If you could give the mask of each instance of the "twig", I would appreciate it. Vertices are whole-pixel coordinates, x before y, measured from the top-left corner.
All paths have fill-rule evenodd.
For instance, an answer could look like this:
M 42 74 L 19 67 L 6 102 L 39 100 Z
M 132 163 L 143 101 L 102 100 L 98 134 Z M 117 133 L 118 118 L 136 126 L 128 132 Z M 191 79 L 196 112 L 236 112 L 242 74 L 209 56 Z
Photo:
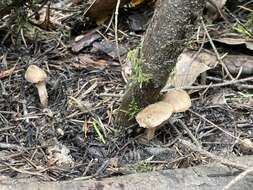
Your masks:
M 213 0 L 207 0 L 219 13 L 221 17 L 222 18 L 223 18 L 226 23 L 229 23 L 228 19 L 226 17 L 223 12 L 217 5 L 214 1 L 213 3 Z
M 221 87 L 231 85 L 235 85 L 235 84 L 244 82 L 251 81 L 253 80 L 253 77 L 249 77 L 245 78 L 237 80 L 227 81 L 223 83 L 213 84 L 206 85 L 194 86 L 189 86 L 179 87 L 179 89 L 189 89 L 187 90 L 196 89 L 201 89 L 210 88 Z M 170 88 L 166 89 L 163 89 L 162 92 L 166 92 L 173 89 L 174 88 Z
M 248 166 L 235 163 L 228 160 L 215 155 L 205 150 L 204 150 L 185 140 L 179 139 L 178 142 L 185 146 L 189 148 L 193 151 L 199 152 L 199 153 L 204 155 L 210 158 L 219 162 L 224 165 L 228 166 L 241 170 L 247 170 L 248 168 Z
M 52 177 L 43 175 L 42 173 L 38 172 L 33 172 L 20 169 L 14 167 L 10 165 L 7 165 L 9 168 L 17 172 L 22 174 L 26 174 L 34 176 L 38 176 L 43 177 L 43 178 L 48 180 L 49 179 L 54 180 L 52 181 L 57 181 Z
M 177 121 L 179 122 L 181 126 L 185 129 L 189 136 L 195 144 L 196 146 L 201 147 L 201 145 L 197 139 L 192 133 L 186 125 L 182 120 L 178 119 Z
M 116 44 L 117 54 L 119 61 L 119 62 L 122 66 L 122 63 L 119 50 L 118 35 L 118 20 L 119 8 L 121 0 L 117 0 L 117 2 L 115 12 L 115 40 Z
M 95 4 L 96 0 L 93 0 L 93 1 L 85 11 L 84 10 L 83 16 L 83 18 L 94 4 Z
M 235 136 L 229 132 L 223 129 L 209 120 L 197 113 L 191 110 L 189 110 L 190 112 L 199 117 L 213 126 L 229 136 L 236 139 L 237 140 L 241 142 L 242 140 L 238 137 Z
M 202 17 L 201 16 L 201 21 L 205 32 L 213 49 L 215 53 L 218 60 L 222 66 L 225 70 L 228 76 L 233 80 L 234 80 L 234 78 L 230 73 L 228 69 L 222 60 L 222 58 L 219 54 L 216 48 L 210 35 L 204 22 Z
M 4 143 L 0 143 L 0 148 L 3 149 L 12 149 L 20 151 L 24 150 L 24 148 L 20 146 L 14 144 Z
M 10 126 L 12 127 L 8 127 L 0 128 L 0 132 L 2 132 L 10 130 L 16 128 L 16 126 Z M 1 111 L 0 113 L 1 115 Z
M 241 173 L 236 177 L 228 184 L 221 190 L 228 190 L 239 181 L 242 179 L 248 174 L 253 172 L 253 167 L 250 168 Z

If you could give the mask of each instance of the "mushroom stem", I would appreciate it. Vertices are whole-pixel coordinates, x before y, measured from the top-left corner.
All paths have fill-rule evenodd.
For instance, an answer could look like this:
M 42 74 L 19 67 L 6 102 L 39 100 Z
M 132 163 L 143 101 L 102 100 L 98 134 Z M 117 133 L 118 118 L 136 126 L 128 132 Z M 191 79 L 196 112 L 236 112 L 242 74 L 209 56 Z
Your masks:
M 48 105 L 48 95 L 46 87 L 45 82 L 40 82 L 36 84 L 35 85 L 38 90 L 38 92 L 41 104 L 42 104 L 43 108 L 46 108 Z
M 155 134 L 156 128 L 150 128 L 146 129 L 145 133 L 145 137 L 148 141 L 154 138 Z

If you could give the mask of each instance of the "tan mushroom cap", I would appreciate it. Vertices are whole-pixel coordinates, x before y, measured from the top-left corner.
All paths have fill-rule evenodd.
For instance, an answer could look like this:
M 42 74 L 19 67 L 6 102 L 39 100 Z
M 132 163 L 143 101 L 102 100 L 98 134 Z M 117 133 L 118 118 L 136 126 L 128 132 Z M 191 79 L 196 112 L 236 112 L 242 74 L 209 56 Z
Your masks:
M 173 108 L 173 112 L 183 112 L 187 110 L 191 107 L 191 101 L 190 97 L 187 93 L 187 92 L 181 89 L 174 89 L 176 90 L 169 91 L 164 97 L 162 101 L 167 102 L 165 103 L 171 104 Z
M 169 119 L 172 114 L 173 110 L 172 106 L 169 104 L 165 102 L 160 101 L 160 102 L 155 103 L 148 106 L 138 113 L 136 117 L 136 120 L 140 126 L 140 127 L 147 128 L 155 128 L 161 125 Z
M 30 65 L 27 69 L 25 74 L 25 78 L 27 81 L 35 84 L 41 82 L 45 81 L 47 77 L 47 75 L 44 70 L 43 70 L 37 66 L 35 65 Z
M 250 139 L 246 138 L 242 140 L 241 141 L 239 145 L 240 145 L 240 148 L 242 152 L 247 154 L 248 153 L 253 152 L 253 143 Z

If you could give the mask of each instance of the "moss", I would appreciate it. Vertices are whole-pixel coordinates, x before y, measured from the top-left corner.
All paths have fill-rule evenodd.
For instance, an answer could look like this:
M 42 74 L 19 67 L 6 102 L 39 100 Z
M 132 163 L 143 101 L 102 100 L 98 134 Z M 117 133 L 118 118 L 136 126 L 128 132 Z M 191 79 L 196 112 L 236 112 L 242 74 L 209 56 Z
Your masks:
M 142 88 L 144 82 L 148 82 L 150 78 L 149 75 L 145 74 L 142 70 L 141 65 L 142 60 L 143 62 L 143 55 L 141 51 L 141 47 L 137 47 L 136 49 L 132 50 L 129 51 L 127 57 L 128 59 L 131 63 L 132 67 L 132 74 L 130 80 L 131 83 L 138 84 L 139 87 Z
M 135 171 L 139 173 L 144 172 L 148 172 L 153 170 L 153 168 L 150 163 L 149 163 L 145 161 L 141 161 L 135 164 L 134 165 L 133 167 Z
M 141 110 L 137 102 L 134 97 L 133 97 L 129 105 L 128 113 L 129 119 L 133 119 L 140 111 Z

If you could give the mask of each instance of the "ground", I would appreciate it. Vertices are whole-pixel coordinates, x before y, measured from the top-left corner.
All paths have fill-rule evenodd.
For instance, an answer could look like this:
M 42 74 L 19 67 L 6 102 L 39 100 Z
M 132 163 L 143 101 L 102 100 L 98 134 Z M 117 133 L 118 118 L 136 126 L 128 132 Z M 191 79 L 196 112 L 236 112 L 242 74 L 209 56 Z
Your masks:
M 4 176 L 16 177 L 35 176 L 45 180 L 64 180 L 76 178 L 96 178 L 172 168 L 179 168 L 208 163 L 210 159 L 180 143 L 179 139 L 201 143 L 203 149 L 222 157 L 234 157 L 253 153 L 242 150 L 238 138 L 245 139 L 253 139 L 253 118 L 252 81 L 217 87 L 212 87 L 212 83 L 225 82 L 224 77 L 220 73 L 221 68 L 210 70 L 206 73 L 205 83 L 210 84 L 210 88 L 198 88 L 191 90 L 192 108 L 184 113 L 175 114 L 171 120 L 156 132 L 156 137 L 150 142 L 143 142 L 139 137 L 143 131 L 137 124 L 124 129 L 114 125 L 113 120 L 116 110 L 120 104 L 120 99 L 124 92 L 128 67 L 124 65 L 123 70 L 115 52 L 116 46 L 111 44 L 115 38 L 112 27 L 108 30 L 102 25 L 95 29 L 90 26 L 88 36 L 83 41 L 87 44 L 85 48 L 75 49 L 78 44 L 74 39 L 78 34 L 87 33 L 88 29 L 80 29 L 76 23 L 70 26 L 77 29 L 69 36 L 62 30 L 47 31 L 36 28 L 36 38 L 32 30 L 24 33 L 25 37 L 9 34 L 0 47 L 0 90 L 0 174 Z M 120 34 L 118 39 L 122 48 L 122 59 L 125 60 L 127 50 L 132 49 L 138 46 L 146 26 L 146 21 L 140 21 L 139 16 L 131 17 L 135 22 L 139 21 L 138 30 L 134 33 L 129 20 L 126 15 L 147 14 L 142 9 L 123 11 L 119 21 Z M 47 86 L 49 97 L 49 108 L 41 108 L 36 87 L 25 80 L 24 75 L 29 64 L 34 64 L 44 69 L 48 75 Z M 230 46 L 225 52 L 250 55 L 252 50 L 240 46 L 239 50 Z M 209 27 L 210 31 L 215 29 L 224 33 L 224 21 L 220 18 Z M 228 6 L 236 19 L 246 19 L 239 14 L 239 9 L 233 9 Z M 200 44 L 192 43 L 191 48 L 198 49 Z M 223 52 L 227 44 L 219 46 L 219 51 Z M 210 44 L 206 43 L 204 48 L 211 50 Z M 59 162 L 59 155 L 64 157 L 65 161 Z M 252 27 L 251 32 L 247 39 L 252 40 Z M 150 9 L 146 18 L 150 18 L 151 8 Z M 242 4 L 251 9 L 252 5 Z M 106 39 L 110 41 L 107 43 L 101 43 Z M 240 75 L 241 79 L 249 76 Z M 96 34 L 103 34 L 96 38 Z M 90 42 L 86 39 L 95 39 Z M 230 24 L 234 24 L 233 18 Z M 206 24 L 211 20 L 205 20 Z

